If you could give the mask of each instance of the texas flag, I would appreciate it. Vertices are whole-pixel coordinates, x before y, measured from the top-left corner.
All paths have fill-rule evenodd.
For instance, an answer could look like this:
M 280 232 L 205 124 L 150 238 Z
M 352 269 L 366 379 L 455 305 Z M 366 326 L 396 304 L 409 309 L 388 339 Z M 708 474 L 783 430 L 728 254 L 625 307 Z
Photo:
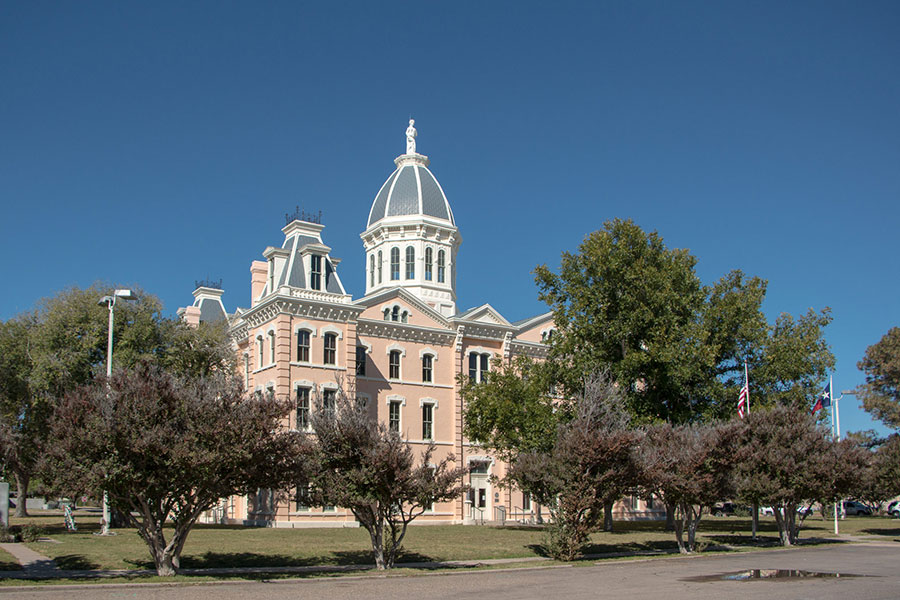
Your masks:
M 830 408 L 832 396 L 831 384 L 830 381 L 818 398 L 812 410 L 812 414 L 815 414 L 818 410 L 822 409 L 826 409 Z

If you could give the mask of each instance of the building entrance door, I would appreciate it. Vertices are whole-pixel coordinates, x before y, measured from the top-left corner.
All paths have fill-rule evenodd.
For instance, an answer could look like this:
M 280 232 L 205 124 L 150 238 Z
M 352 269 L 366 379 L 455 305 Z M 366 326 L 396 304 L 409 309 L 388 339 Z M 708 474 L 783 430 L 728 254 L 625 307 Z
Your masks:
M 470 502 L 470 518 L 475 521 L 480 523 L 486 520 L 492 520 L 491 512 L 492 508 L 491 497 L 492 490 L 488 470 L 489 472 L 490 463 L 486 461 L 471 463 L 469 500 Z

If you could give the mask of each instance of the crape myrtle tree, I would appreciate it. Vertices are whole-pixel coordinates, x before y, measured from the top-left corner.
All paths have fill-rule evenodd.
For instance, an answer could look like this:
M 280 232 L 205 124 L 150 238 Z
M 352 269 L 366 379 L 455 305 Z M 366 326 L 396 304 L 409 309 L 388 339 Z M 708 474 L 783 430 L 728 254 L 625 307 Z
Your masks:
M 884 439 L 878 440 L 877 447 L 869 455 L 869 467 L 863 488 L 855 494 L 856 498 L 866 500 L 874 504 L 896 496 L 900 493 L 900 434 L 895 433 Z
M 879 342 L 868 347 L 863 358 L 858 364 L 858 368 L 865 372 L 866 382 L 857 388 L 856 392 L 863 405 L 864 409 L 892 429 L 900 429 L 900 327 L 893 327 L 883 336 Z
M 746 501 L 773 507 L 781 544 L 788 546 L 797 542 L 799 535 L 799 527 L 796 521 L 798 506 L 818 501 L 834 501 L 861 487 L 865 472 L 866 454 L 850 440 L 837 444 L 831 441 L 829 432 L 818 425 L 804 402 L 800 405 L 776 405 L 766 409 L 753 411 L 743 420 L 740 435 L 734 449 L 739 459 L 735 471 L 735 483 L 738 496 Z
M 663 423 L 648 428 L 641 443 L 640 454 L 641 487 L 648 493 L 656 495 L 666 503 L 675 506 L 675 534 L 680 553 L 693 553 L 696 548 L 696 534 L 705 506 L 710 506 L 719 499 L 731 496 L 733 492 L 733 467 L 736 460 L 734 449 L 741 430 L 735 422 L 720 423 L 677 425 Z
M 280 488 L 294 479 L 305 438 L 301 434 L 284 430 L 280 425 L 291 406 L 270 396 L 248 397 L 239 381 L 227 373 L 215 373 L 207 377 L 175 377 L 156 365 L 141 362 L 134 369 L 116 371 L 109 381 L 102 379 L 71 391 L 55 413 L 46 450 L 44 470 L 57 490 L 67 493 L 106 490 L 110 505 L 121 512 L 147 544 L 160 577 L 176 574 L 184 544 L 198 517 L 224 497 L 247 494 L 261 488 Z M 164 526 L 173 530 L 167 540 Z
M 573 560 L 580 554 L 591 533 L 597 529 L 603 515 L 607 514 L 612 503 L 637 484 L 637 465 L 635 453 L 641 435 L 629 427 L 630 418 L 625 406 L 624 395 L 605 373 L 590 376 L 584 383 L 581 394 L 574 404 L 574 418 L 558 424 L 549 449 L 520 452 L 511 464 L 508 479 L 549 509 L 552 519 L 547 528 L 549 553 L 557 559 Z
M 429 444 L 420 455 L 397 433 L 373 417 L 365 404 L 349 397 L 339 383 L 339 388 L 327 404 L 321 396 L 316 399 L 316 408 L 311 419 L 315 449 L 298 468 L 293 481 L 299 486 L 309 486 L 309 503 L 317 505 L 341 506 L 350 509 L 360 524 L 369 534 L 376 567 L 380 570 L 393 568 L 399 554 L 409 524 L 436 503 L 458 497 L 462 491 L 461 480 L 467 470 L 453 466 L 454 455 L 433 463 L 435 444 Z

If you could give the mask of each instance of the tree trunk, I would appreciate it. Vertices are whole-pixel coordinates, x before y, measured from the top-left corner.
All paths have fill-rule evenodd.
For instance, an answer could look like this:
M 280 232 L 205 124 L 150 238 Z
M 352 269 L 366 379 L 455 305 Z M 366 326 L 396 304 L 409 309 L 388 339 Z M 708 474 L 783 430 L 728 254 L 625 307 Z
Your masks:
M 666 516 L 665 531 L 673 531 L 675 528 L 675 505 L 671 503 L 666 503 Z
M 386 570 L 387 566 L 384 553 L 384 522 L 377 522 L 370 527 L 369 530 L 376 567 L 379 570 Z
M 785 519 L 779 507 L 777 506 L 773 506 L 774 515 L 779 531 L 780 543 L 784 546 L 791 546 L 792 542 L 790 534 L 786 527 Z
M 611 532 L 613 531 L 613 518 L 612 514 L 614 501 L 604 501 L 604 525 L 603 527 L 604 531 Z
M 17 517 L 27 517 L 27 491 L 30 480 L 30 476 L 26 473 L 17 470 L 14 474 L 17 486 L 17 497 L 15 515 Z
M 679 552 L 683 554 L 687 554 L 688 552 L 685 547 L 683 536 L 684 523 L 683 523 L 682 519 L 673 520 L 673 527 L 675 534 Z

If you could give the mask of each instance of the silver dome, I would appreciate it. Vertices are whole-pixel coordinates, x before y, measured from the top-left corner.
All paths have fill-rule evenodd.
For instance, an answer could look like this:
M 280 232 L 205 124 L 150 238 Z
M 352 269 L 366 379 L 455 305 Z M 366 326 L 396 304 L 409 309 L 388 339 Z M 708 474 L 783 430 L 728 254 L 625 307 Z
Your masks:
M 411 216 L 425 216 L 446 221 L 455 226 L 452 212 L 442 188 L 428 168 L 422 164 L 408 163 L 399 166 L 388 178 L 376 196 L 371 209 L 367 226 L 368 228 L 386 217 Z

